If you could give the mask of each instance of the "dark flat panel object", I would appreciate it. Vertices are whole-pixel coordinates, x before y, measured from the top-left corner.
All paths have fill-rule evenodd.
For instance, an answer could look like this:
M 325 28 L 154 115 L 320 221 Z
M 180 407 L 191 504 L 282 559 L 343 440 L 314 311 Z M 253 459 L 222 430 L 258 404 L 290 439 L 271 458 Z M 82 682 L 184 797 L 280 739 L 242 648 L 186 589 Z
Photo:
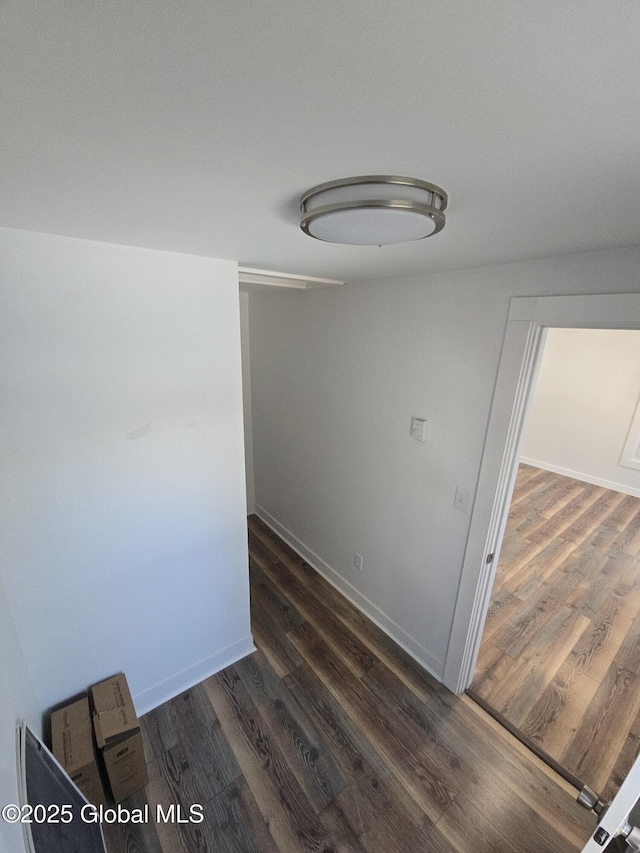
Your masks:
M 100 823 L 85 822 L 80 815 L 84 806 L 91 810 L 86 800 L 47 748 L 25 724 L 21 731 L 21 753 L 23 757 L 23 771 L 26 783 L 27 802 L 34 808 L 32 823 L 28 824 L 34 853 L 106 853 Z M 57 809 L 71 805 L 72 821 L 66 824 Z M 41 822 L 42 815 L 47 818 Z M 61 822 L 52 822 L 57 818 Z

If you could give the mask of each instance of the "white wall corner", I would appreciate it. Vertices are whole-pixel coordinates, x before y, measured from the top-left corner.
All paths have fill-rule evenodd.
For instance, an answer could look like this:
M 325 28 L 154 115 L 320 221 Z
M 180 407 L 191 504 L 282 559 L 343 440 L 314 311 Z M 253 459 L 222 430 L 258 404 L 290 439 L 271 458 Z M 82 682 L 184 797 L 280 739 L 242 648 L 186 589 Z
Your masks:
M 242 292 L 239 295 L 240 303 L 241 352 L 242 360 L 243 404 L 245 451 L 246 490 L 247 500 L 247 516 L 255 512 L 255 489 L 253 455 L 253 435 L 251 381 L 250 336 L 249 314 L 250 308 L 250 300 L 249 293 Z

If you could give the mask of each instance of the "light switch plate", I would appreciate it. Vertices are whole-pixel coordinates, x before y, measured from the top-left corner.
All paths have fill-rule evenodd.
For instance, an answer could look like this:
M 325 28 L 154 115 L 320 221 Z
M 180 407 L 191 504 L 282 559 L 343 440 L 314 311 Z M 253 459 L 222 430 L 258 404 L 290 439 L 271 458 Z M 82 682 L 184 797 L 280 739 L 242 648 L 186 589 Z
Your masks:
M 411 437 L 418 441 L 422 442 L 426 442 L 426 427 L 427 423 L 426 419 L 412 416 L 410 433 Z

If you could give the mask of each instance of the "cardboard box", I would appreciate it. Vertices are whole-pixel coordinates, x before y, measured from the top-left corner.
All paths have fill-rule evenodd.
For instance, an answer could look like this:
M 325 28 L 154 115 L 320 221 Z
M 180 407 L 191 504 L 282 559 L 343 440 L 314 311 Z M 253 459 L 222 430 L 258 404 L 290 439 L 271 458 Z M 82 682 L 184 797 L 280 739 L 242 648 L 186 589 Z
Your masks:
M 88 698 L 86 693 L 82 698 L 52 712 L 51 718 L 52 752 L 73 781 L 89 801 L 95 805 L 106 805 L 106 800 L 94 749 L 93 729 Z
M 91 687 L 93 722 L 97 745 L 100 750 L 114 801 L 118 803 L 147 784 L 148 779 L 139 722 L 133 704 L 125 675 L 120 673 Z

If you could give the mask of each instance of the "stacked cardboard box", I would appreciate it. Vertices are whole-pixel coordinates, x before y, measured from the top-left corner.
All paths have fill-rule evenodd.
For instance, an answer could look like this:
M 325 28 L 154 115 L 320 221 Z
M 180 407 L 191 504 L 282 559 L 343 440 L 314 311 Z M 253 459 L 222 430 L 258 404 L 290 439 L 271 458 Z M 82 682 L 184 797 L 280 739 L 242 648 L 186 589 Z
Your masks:
M 91 687 L 90 691 L 95 735 L 98 748 L 102 756 L 113 799 L 117 803 L 144 787 L 148 781 L 140 726 L 124 673 L 120 673 Z
M 95 805 L 107 805 L 94 749 L 93 729 L 88 698 L 86 694 L 79 699 L 54 711 L 51 717 L 52 751 L 56 758 L 87 799 Z

